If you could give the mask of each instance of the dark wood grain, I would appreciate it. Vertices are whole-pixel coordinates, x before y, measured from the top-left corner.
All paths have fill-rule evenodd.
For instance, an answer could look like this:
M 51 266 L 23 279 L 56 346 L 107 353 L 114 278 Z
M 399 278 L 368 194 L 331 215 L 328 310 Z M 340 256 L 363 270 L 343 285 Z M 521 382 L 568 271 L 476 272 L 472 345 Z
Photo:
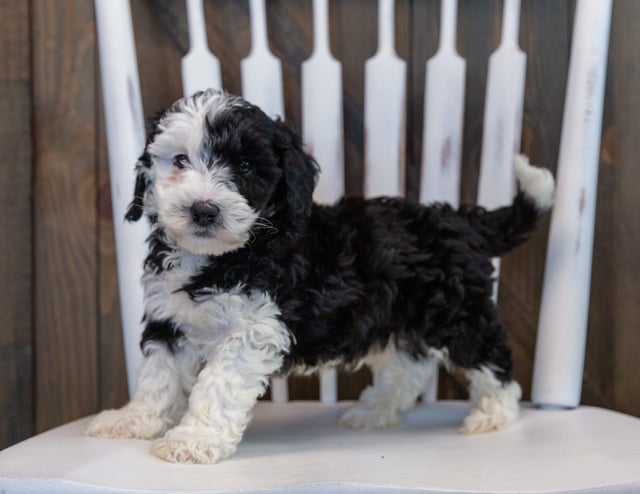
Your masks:
M 637 158 L 638 140 L 640 136 L 640 35 L 637 28 L 640 22 L 640 3 L 626 0 L 614 2 L 611 31 L 606 96 L 601 148 L 593 262 L 591 305 L 583 391 L 583 402 L 615 409 L 640 416 L 640 384 L 637 360 L 640 353 L 640 306 L 639 302 L 640 265 L 637 261 L 637 247 L 640 243 L 640 217 L 637 207 L 639 196 L 637 184 L 640 180 L 640 169 Z
M 97 377 L 96 285 L 97 281 L 95 101 L 95 38 L 92 6 L 88 1 L 41 2 L 33 2 L 33 36 L 34 170 L 35 220 L 34 225 L 35 283 L 36 391 L 36 429 L 42 430 L 93 412 L 97 405 Z
M 640 168 L 638 164 L 638 143 L 640 135 L 640 34 L 640 3 L 628 0 L 614 2 L 612 26 L 609 89 L 616 118 L 615 132 L 617 149 L 614 161 L 614 185 L 606 194 L 615 204 L 612 224 L 615 228 L 612 238 L 598 237 L 598 246 L 612 244 L 614 249 L 606 264 L 613 264 L 612 275 L 610 283 L 612 304 L 604 306 L 611 318 L 600 327 L 605 336 L 613 331 L 615 337 L 613 351 L 611 380 L 605 386 L 615 383 L 612 399 L 600 403 L 600 406 L 611 407 L 626 413 L 640 415 L 640 384 L 637 361 L 640 350 L 640 305 L 639 301 L 640 285 L 640 265 L 637 261 L 637 247 L 640 243 L 640 215 L 637 207 L 640 196 L 637 185 L 640 181 Z M 604 165 L 611 130 L 610 126 L 605 121 L 602 154 Z M 602 349 L 590 347 L 590 354 L 602 355 Z M 605 256 L 596 251 L 594 259 L 605 260 Z
M 0 299 L 0 428 L 0 449 L 29 436 L 34 432 L 33 381 L 32 293 L 33 285 L 31 228 L 32 224 L 32 141 L 30 116 L 32 107 L 30 62 L 31 48 L 29 23 L 30 11 L 28 2 L 3 2 L 0 6 L 0 52 L 6 55 L 0 58 L 0 154 L 2 162 L 0 166 L 0 232 Z

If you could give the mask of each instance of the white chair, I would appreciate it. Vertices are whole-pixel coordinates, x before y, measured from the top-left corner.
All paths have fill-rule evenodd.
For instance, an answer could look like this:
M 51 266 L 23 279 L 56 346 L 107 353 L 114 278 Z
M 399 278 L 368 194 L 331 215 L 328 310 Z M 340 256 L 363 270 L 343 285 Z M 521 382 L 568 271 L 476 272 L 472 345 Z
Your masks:
M 329 369 L 322 378 L 324 402 L 260 402 L 235 456 L 213 466 L 173 465 L 150 456 L 147 440 L 105 440 L 82 436 L 90 418 L 82 419 L 33 437 L 0 453 L 0 493 L 55 492 L 77 493 L 240 492 L 423 492 L 427 493 L 510 492 L 640 492 L 640 419 L 597 408 L 578 407 L 584 347 L 593 225 L 593 210 L 579 211 L 581 217 L 575 218 L 575 193 L 583 193 L 587 203 L 593 204 L 611 0 L 578 0 L 558 176 L 558 195 L 551 230 L 532 398 L 537 405 L 523 404 L 521 419 L 505 431 L 475 436 L 459 435 L 457 428 L 468 409 L 467 402 L 443 401 L 422 405 L 407 414 L 399 428 L 368 432 L 341 429 L 336 420 L 349 404 L 335 402 L 335 373 Z M 130 388 L 137 368 L 142 294 L 137 281 L 144 254 L 145 229 L 120 222 L 130 195 L 118 192 L 133 189 L 130 166 L 143 147 L 142 114 L 128 0 L 96 0 L 96 7 L 107 114 L 121 298 Z M 486 113 L 512 119 L 516 132 L 501 139 L 503 147 L 495 150 L 494 164 L 509 164 L 518 143 L 522 106 L 518 67 L 512 65 L 507 78 L 500 71 L 501 60 L 521 60 L 524 55 L 511 43 L 518 28 L 519 0 L 505 0 L 503 44 L 506 48 L 495 56 L 496 73 L 489 87 L 499 85 L 502 106 Z M 441 50 L 434 59 L 439 69 L 455 78 L 465 71 L 450 42 L 455 23 L 455 0 L 443 0 Z M 457 173 L 440 176 L 430 168 L 429 157 L 425 155 L 423 175 L 441 184 L 434 189 L 452 191 L 444 198 L 456 203 Z M 566 255 L 567 231 L 582 242 L 583 255 Z M 459 103 L 464 89 L 449 83 L 450 106 Z M 286 401 L 286 383 L 280 381 L 274 394 L 278 401 Z M 453 169 L 459 169 L 459 140 L 451 148 Z M 193 46 L 204 46 L 196 33 L 198 22 L 190 22 Z M 185 74 L 189 87 L 200 86 L 198 73 Z M 304 133 L 307 140 L 325 137 L 310 127 Z M 261 0 L 252 1 L 252 16 L 265 7 Z M 555 353 L 565 340 L 575 353 Z M 511 178 L 502 176 L 502 188 L 511 191 Z M 318 2 L 315 16 L 323 16 L 327 6 Z M 370 178 L 375 178 L 375 163 L 368 162 Z M 450 131 L 459 137 L 462 119 Z M 216 63 L 195 65 L 215 71 Z M 427 104 L 427 119 L 438 111 Z M 190 16 L 202 6 L 190 4 Z M 432 136 L 431 146 L 445 145 Z M 420 197 L 426 202 L 435 198 L 427 193 Z M 496 137 L 487 132 L 484 143 Z M 433 81 L 427 93 L 438 89 Z M 205 82 L 214 76 L 204 71 Z M 491 120 L 485 120 L 485 128 L 492 128 Z M 395 169 L 401 177 L 402 162 Z

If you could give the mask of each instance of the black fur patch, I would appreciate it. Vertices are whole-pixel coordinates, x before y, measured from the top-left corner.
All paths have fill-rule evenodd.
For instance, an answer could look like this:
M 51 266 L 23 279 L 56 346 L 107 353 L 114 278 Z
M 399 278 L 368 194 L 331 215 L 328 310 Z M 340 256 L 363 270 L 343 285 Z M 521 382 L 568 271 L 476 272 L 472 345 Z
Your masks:
M 184 335 L 178 328 L 176 324 L 170 320 L 152 320 L 147 322 L 141 340 L 140 346 L 144 354 L 147 354 L 147 344 L 152 341 L 165 343 L 171 352 L 176 352 L 178 341 Z
M 154 229 L 147 240 L 149 247 L 149 252 L 145 260 L 145 269 L 152 271 L 157 274 L 163 272 L 166 268 L 171 269 L 171 265 L 165 262 L 168 255 L 173 251 L 171 247 L 168 246 L 164 232 L 160 229 Z

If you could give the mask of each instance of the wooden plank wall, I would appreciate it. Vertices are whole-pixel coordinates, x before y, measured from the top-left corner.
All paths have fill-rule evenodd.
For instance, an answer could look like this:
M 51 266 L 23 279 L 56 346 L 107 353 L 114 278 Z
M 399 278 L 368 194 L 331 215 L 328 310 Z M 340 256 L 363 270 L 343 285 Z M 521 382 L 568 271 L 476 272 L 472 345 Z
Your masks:
M 33 142 L 31 130 L 32 95 L 32 76 L 30 68 L 31 43 L 30 22 L 31 9 L 27 2 L 3 3 L 0 13 L 0 49 L 3 54 L 9 53 L 13 55 L 0 57 L 0 153 L 3 157 L 0 164 L 0 256 L 0 448 L 30 435 L 35 431 L 33 392 L 34 387 L 33 288 L 33 243 L 32 182 Z
M 86 0 L 0 1 L 0 331 L 0 449 L 34 433 L 106 407 L 120 406 L 127 399 L 119 318 L 109 186 L 93 5 Z M 640 238 L 640 220 L 637 208 L 640 171 L 635 159 L 640 133 L 640 34 L 640 3 L 635 0 L 615 0 L 602 147 L 589 333 L 583 393 L 583 403 L 603 406 L 640 416 L 640 382 L 636 357 L 640 352 L 640 266 L 635 257 Z M 522 147 L 534 160 L 556 168 L 574 4 L 570 1 L 523 0 L 521 46 L 529 54 Z M 377 3 L 371 0 L 332 0 L 330 17 L 332 53 L 343 62 L 347 194 L 359 195 L 362 187 L 364 61 L 376 50 Z M 181 95 L 180 60 L 188 45 L 184 4 L 174 0 L 132 0 L 144 109 L 149 116 Z M 458 49 L 467 62 L 467 84 L 462 199 L 474 202 L 478 176 L 487 60 L 499 38 L 501 1 L 460 0 Z M 548 220 L 526 245 L 504 259 L 499 311 L 510 332 L 519 379 L 528 397 L 544 263 Z M 398 0 L 396 40 L 399 54 L 408 61 L 408 197 L 417 199 L 419 184 L 425 61 L 436 51 L 439 5 L 437 0 Z M 300 128 L 300 63 L 312 53 L 311 0 L 268 0 L 268 16 L 271 48 L 283 61 L 287 118 Z M 240 92 L 240 60 L 249 53 L 250 39 L 247 0 L 206 0 L 209 42 L 222 63 L 224 85 L 232 92 Z M 365 372 L 341 378 L 339 398 L 355 398 L 370 376 Z M 293 398 L 317 398 L 317 381 L 297 378 L 292 384 Z M 441 397 L 464 397 L 464 380 L 442 376 Z

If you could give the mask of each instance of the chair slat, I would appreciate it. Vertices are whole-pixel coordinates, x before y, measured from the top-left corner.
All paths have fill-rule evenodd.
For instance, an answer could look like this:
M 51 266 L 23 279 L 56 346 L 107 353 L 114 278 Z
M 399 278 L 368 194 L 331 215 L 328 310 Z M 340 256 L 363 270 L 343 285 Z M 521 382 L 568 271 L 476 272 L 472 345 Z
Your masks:
M 511 204 L 515 190 L 515 180 L 513 168 L 514 155 L 520 151 L 520 147 L 526 68 L 526 56 L 518 46 L 518 40 L 520 9 L 520 0 L 504 0 L 501 40 L 499 48 L 490 56 L 485 104 L 483 138 L 477 204 L 489 209 L 493 209 Z M 500 270 L 500 259 L 494 259 L 494 266 L 498 278 Z M 497 299 L 498 282 L 494 286 L 494 299 Z
M 588 317 L 594 226 L 602 117 L 612 2 L 608 0 L 579 0 L 576 10 L 557 174 L 557 191 L 550 229 L 533 378 L 532 399 L 539 405 L 574 407 L 580 403 Z
M 344 195 L 344 150 L 342 92 L 342 65 L 330 54 L 329 31 L 329 11 L 328 0 L 314 0 L 313 5 L 314 46 L 311 57 L 302 64 L 301 86 L 302 100 L 302 129 L 304 143 L 321 166 L 321 172 L 314 194 L 314 200 L 320 203 L 333 203 Z M 337 399 L 337 371 L 331 366 L 320 369 L 320 400 L 324 403 L 335 403 Z
M 422 175 L 420 193 L 420 201 L 425 204 L 437 201 L 447 202 L 455 206 L 459 205 L 460 185 L 460 172 L 462 148 L 466 62 L 456 51 L 455 42 L 457 7 L 457 0 L 442 0 L 441 5 L 440 34 L 440 42 L 437 52 L 427 63 L 426 67 L 424 120 L 422 162 Z
M 485 104 L 484 125 L 478 196 L 478 204 L 491 209 L 511 204 L 514 192 L 513 157 L 520 149 L 526 67 L 526 56 L 518 46 L 518 30 L 520 10 L 520 0 L 505 0 L 503 12 L 502 33 L 500 45 L 490 58 L 489 63 Z
M 284 109 L 282 71 L 281 62 L 269 50 L 268 42 L 266 12 L 265 0 L 250 0 L 251 35 L 252 39 L 251 50 L 248 57 L 241 61 L 241 79 L 243 96 L 249 101 L 259 106 L 268 115 L 272 117 L 277 116 L 284 118 Z
M 321 173 L 314 194 L 314 200 L 321 203 L 333 203 L 344 195 L 344 147 L 342 97 L 342 66 L 331 54 L 329 43 L 328 0 L 313 0 L 314 47 L 311 57 L 302 64 L 301 84 L 302 102 L 302 130 L 304 143 L 320 165 Z
M 129 0 L 95 0 L 96 23 L 99 42 L 100 60 L 108 150 L 117 260 L 119 291 L 129 394 L 133 396 L 137 374 L 142 358 L 139 347 L 142 329 L 143 303 L 143 291 L 140 282 L 143 263 L 146 256 L 146 239 L 149 233 L 148 222 L 127 223 L 123 220 L 134 189 L 134 179 L 133 166 L 145 144 L 144 122 Z
M 441 5 L 440 32 L 440 40 L 437 53 L 426 63 L 424 123 L 423 130 L 422 173 L 420 192 L 420 201 L 425 204 L 438 201 L 447 202 L 455 206 L 459 205 L 460 187 L 460 178 L 463 132 L 464 100 L 466 63 L 456 51 L 455 42 L 457 14 L 457 0 L 442 0 Z M 427 402 L 435 402 L 437 395 L 438 375 L 436 371 L 427 384 L 423 400 Z
M 189 50 L 182 60 L 182 71 L 183 93 L 187 97 L 200 90 L 204 90 L 208 88 L 222 88 L 220 62 L 209 49 L 206 32 L 205 18 L 202 0 L 186 0 L 190 46 Z
M 404 190 L 406 98 L 406 62 L 398 57 L 394 48 L 394 0 L 380 0 L 378 16 L 378 49 L 375 55 L 366 62 L 365 69 L 365 195 L 370 196 L 388 195 L 393 196 L 404 195 Z

